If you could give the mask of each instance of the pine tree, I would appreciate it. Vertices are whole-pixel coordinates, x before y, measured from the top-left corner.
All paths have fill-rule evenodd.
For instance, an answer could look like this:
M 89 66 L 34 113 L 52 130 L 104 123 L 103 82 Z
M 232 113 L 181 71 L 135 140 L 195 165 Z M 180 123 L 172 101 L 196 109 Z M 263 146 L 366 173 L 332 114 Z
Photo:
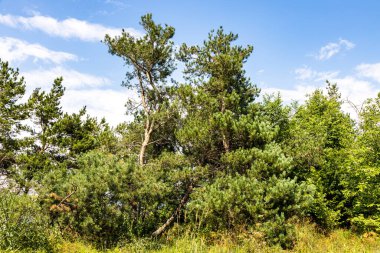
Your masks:
M 15 162 L 16 154 L 24 144 L 21 138 L 20 140 L 20 135 L 26 128 L 23 121 L 28 118 L 28 106 L 20 101 L 25 93 L 25 83 L 23 77 L 19 77 L 19 71 L 10 67 L 8 63 L 0 60 L 0 128 L 0 175 L 4 174 L 6 175 L 10 173 L 9 169 Z
M 209 35 L 208 40 L 204 42 L 202 46 L 192 46 L 182 45 L 179 55 L 180 59 L 185 62 L 186 66 L 185 72 L 189 84 L 180 87 L 179 95 L 183 104 L 186 109 L 185 127 L 179 131 L 178 137 L 181 141 L 185 151 L 194 156 L 198 156 L 196 158 L 200 164 L 211 163 L 217 164 L 221 154 L 228 152 L 242 145 L 241 139 L 235 137 L 233 132 L 242 116 L 248 113 L 249 107 L 258 95 L 258 90 L 245 75 L 243 65 L 247 60 L 253 50 L 253 46 L 242 47 L 231 44 L 239 37 L 232 33 L 225 34 L 223 29 L 219 28 L 216 32 L 212 31 Z
M 279 130 L 287 128 L 287 109 L 282 107 L 280 99 L 265 98 L 263 103 L 255 101 L 260 91 L 245 75 L 244 64 L 252 51 L 252 46 L 243 47 L 233 45 L 238 36 L 231 33 L 225 34 L 222 27 L 215 32 L 211 32 L 207 41 L 201 46 L 191 46 L 183 45 L 179 55 L 186 65 L 185 71 L 189 84 L 180 86 L 178 90 L 178 98 L 185 111 L 183 121 L 177 135 L 184 152 L 190 157 L 193 163 L 208 168 L 191 195 L 191 200 L 188 205 L 191 221 L 208 230 L 233 229 L 244 224 L 260 229 L 254 225 L 264 223 L 268 240 L 275 242 L 280 236 L 282 241 L 277 241 L 285 247 L 292 247 L 293 238 L 288 220 L 295 215 L 300 215 L 312 204 L 314 187 L 306 183 L 298 183 L 295 179 L 290 177 L 292 169 L 290 157 L 285 156 L 280 146 L 276 141 L 284 139 Z
M 26 193 L 31 189 L 37 191 L 42 187 L 49 187 L 41 185 L 47 177 L 58 175 L 58 171 L 64 173 L 70 169 L 77 168 L 77 157 L 86 152 L 94 149 L 100 146 L 101 136 L 103 132 L 107 131 L 107 126 L 104 120 L 99 124 L 96 119 L 86 116 L 86 108 L 81 109 L 78 113 L 69 114 L 62 111 L 61 102 L 65 89 L 62 84 L 63 78 L 57 78 L 54 82 L 51 89 L 47 92 L 40 89 L 35 89 L 31 95 L 28 102 L 31 108 L 30 119 L 33 124 L 31 134 L 28 138 L 22 152 L 18 155 L 17 160 L 18 166 L 14 168 L 14 178 L 18 184 L 19 188 Z
M 117 36 L 113 38 L 106 34 L 105 42 L 108 46 L 111 54 L 119 56 L 125 61 L 126 65 L 131 67 L 131 71 L 127 72 L 125 86 L 131 89 L 134 87 L 138 92 L 141 102 L 132 107 L 142 109 L 143 113 L 142 118 L 142 122 L 144 126 L 144 131 L 138 159 L 141 166 L 146 163 L 146 149 L 152 142 L 151 138 L 153 133 L 168 119 L 167 105 L 168 101 L 168 96 L 165 84 L 166 79 L 170 76 L 174 69 L 173 48 L 173 43 L 171 40 L 174 35 L 174 28 L 167 25 L 163 26 L 159 24 L 155 24 L 151 14 L 143 15 L 140 23 L 147 34 L 137 38 L 123 31 L 121 36 Z M 139 114 L 135 113 L 136 117 Z

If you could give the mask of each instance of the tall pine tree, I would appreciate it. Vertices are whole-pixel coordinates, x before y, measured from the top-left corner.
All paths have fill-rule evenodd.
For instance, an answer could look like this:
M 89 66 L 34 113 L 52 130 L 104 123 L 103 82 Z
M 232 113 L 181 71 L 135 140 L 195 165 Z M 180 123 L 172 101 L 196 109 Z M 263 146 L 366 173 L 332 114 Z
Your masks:
M 20 77 L 18 70 L 10 67 L 8 63 L 0 60 L 0 175 L 4 174 L 6 175 L 10 173 L 9 169 L 15 162 L 16 154 L 23 145 L 20 136 L 21 132 L 26 129 L 22 121 L 28 118 L 28 106 L 20 101 L 25 94 L 25 83 L 23 77 Z
M 144 126 L 144 130 L 140 147 L 139 156 L 138 160 L 140 165 L 146 164 L 146 148 L 156 140 L 151 140 L 154 131 L 167 121 L 170 116 L 167 111 L 168 103 L 168 94 L 165 85 L 166 79 L 170 76 L 174 69 L 173 49 L 174 45 L 171 39 L 174 35 L 174 28 L 170 26 L 157 24 L 152 20 L 152 14 L 147 14 L 142 17 L 140 23 L 143 27 L 146 33 L 141 37 L 136 38 L 124 31 L 122 32 L 121 36 L 117 36 L 113 38 L 106 34 L 105 41 L 109 48 L 109 52 L 122 58 L 131 69 L 127 72 L 125 86 L 131 89 L 133 88 L 138 91 L 140 102 L 136 104 L 132 103 L 132 107 L 139 110 L 134 115 L 138 116 L 142 109 L 141 121 Z

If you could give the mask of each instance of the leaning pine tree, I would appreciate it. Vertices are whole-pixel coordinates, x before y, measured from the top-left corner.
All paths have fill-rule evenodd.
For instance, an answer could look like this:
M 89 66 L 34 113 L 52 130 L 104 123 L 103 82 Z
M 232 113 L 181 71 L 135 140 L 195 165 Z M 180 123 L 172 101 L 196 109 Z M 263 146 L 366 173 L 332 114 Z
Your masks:
M 134 168 L 134 173 L 140 177 L 139 181 L 134 182 L 134 189 L 129 192 L 132 203 L 131 209 L 134 224 L 144 233 L 150 232 L 154 229 L 153 235 L 160 235 L 168 226 L 172 224 L 186 203 L 190 193 L 187 189 L 191 188 L 192 183 L 188 176 L 194 169 L 182 154 L 173 152 L 176 148 L 176 142 L 174 134 L 177 123 L 178 113 L 172 102 L 173 88 L 169 88 L 166 84 L 166 80 L 174 70 L 174 45 L 171 39 L 174 35 L 174 28 L 170 26 L 157 24 L 152 19 L 152 14 L 143 15 L 140 23 L 146 32 L 142 37 L 135 37 L 123 31 L 121 35 L 113 38 L 107 35 L 104 42 L 109 46 L 109 52 L 122 58 L 130 68 L 124 85 L 132 91 L 137 91 L 140 100 L 137 104 L 132 101 L 128 102 L 128 113 L 135 115 L 134 121 L 126 126 L 126 132 L 129 146 L 140 141 L 136 138 L 136 132 L 142 135 L 138 153 L 138 159 L 139 167 Z M 133 150 L 128 152 L 133 154 Z
M 131 67 L 130 71 L 126 74 L 126 81 L 124 85 L 129 88 L 138 90 L 140 101 L 137 105 L 133 106 L 134 109 L 138 108 L 138 112 L 143 111 L 142 119 L 144 126 L 144 132 L 140 148 L 139 156 L 138 160 L 140 165 L 146 164 L 146 153 L 147 147 L 152 143 L 151 136 L 155 132 L 166 119 L 165 106 L 167 102 L 167 90 L 165 86 L 166 79 L 170 76 L 174 69 L 173 48 L 173 43 L 171 40 L 174 35 L 174 28 L 170 26 L 163 26 L 155 24 L 150 13 L 141 18 L 141 23 L 146 33 L 141 37 L 135 37 L 128 33 L 123 31 L 121 36 L 117 36 L 113 38 L 106 34 L 105 42 L 108 46 L 111 54 L 119 56 L 125 61 L 126 65 Z

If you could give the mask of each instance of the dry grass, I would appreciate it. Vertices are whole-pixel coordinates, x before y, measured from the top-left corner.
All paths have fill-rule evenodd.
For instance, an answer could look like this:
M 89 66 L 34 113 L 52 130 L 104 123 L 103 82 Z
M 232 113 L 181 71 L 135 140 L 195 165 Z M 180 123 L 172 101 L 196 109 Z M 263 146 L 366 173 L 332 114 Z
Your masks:
M 276 252 L 323 253 L 349 253 L 380 252 L 380 239 L 378 235 L 374 233 L 369 233 L 359 236 L 347 230 L 338 229 L 327 235 L 324 235 L 318 232 L 314 225 L 309 224 L 297 225 L 296 231 L 298 239 L 294 250 L 283 250 L 279 247 L 271 247 L 265 244 L 261 238 L 261 234 L 247 233 L 233 236 L 226 234 L 219 235 L 210 242 L 204 238 L 200 237 L 193 238 L 189 237 L 180 238 L 169 244 L 163 246 L 159 249 L 150 249 L 145 247 L 136 248 L 132 245 L 123 248 L 115 252 L 141 252 L 164 253 L 175 253 L 179 252 L 190 253 L 201 253 L 205 252 L 212 253 L 233 253 L 253 252 L 262 253 Z
M 356 235 L 351 232 L 347 230 L 339 229 L 334 231 L 326 236 L 316 232 L 315 227 L 309 224 L 308 225 L 298 226 L 297 228 L 298 240 L 296 248 L 295 247 L 294 252 L 317 253 L 328 253 L 332 252 L 347 253 L 380 252 L 380 239 L 377 234 L 373 233 L 367 233 L 361 236 Z
M 297 235 L 298 239 L 294 250 L 283 250 L 278 247 L 270 247 L 264 243 L 259 233 L 241 233 L 237 235 L 221 234 L 215 234 L 214 236 L 206 238 L 199 236 L 193 236 L 189 235 L 176 239 L 168 237 L 165 243 L 161 243 L 147 239 L 134 242 L 126 245 L 121 248 L 105 251 L 108 253 L 143 253 L 147 252 L 154 253 L 233 253 L 253 252 L 262 253 L 280 252 L 285 253 L 297 252 L 304 253 L 349 253 L 380 252 L 380 237 L 374 233 L 369 233 L 359 236 L 347 230 L 339 229 L 334 231 L 328 235 L 319 234 L 313 224 L 305 224 L 301 225 L 297 225 Z M 73 243 L 65 242 L 56 247 L 56 253 L 102 253 L 89 245 L 78 242 Z

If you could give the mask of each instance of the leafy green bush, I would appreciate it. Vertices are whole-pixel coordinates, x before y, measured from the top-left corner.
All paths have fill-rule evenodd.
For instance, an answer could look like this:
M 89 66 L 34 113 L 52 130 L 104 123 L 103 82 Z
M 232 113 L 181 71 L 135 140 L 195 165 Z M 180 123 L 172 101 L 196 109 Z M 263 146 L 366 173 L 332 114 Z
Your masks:
M 49 225 L 48 218 L 45 212 L 39 206 L 33 197 L 25 195 L 17 195 L 7 190 L 3 189 L 0 192 L 0 249 L 7 250 L 27 249 L 32 250 L 42 249 L 49 251 L 52 246 L 49 239 L 52 235 Z

